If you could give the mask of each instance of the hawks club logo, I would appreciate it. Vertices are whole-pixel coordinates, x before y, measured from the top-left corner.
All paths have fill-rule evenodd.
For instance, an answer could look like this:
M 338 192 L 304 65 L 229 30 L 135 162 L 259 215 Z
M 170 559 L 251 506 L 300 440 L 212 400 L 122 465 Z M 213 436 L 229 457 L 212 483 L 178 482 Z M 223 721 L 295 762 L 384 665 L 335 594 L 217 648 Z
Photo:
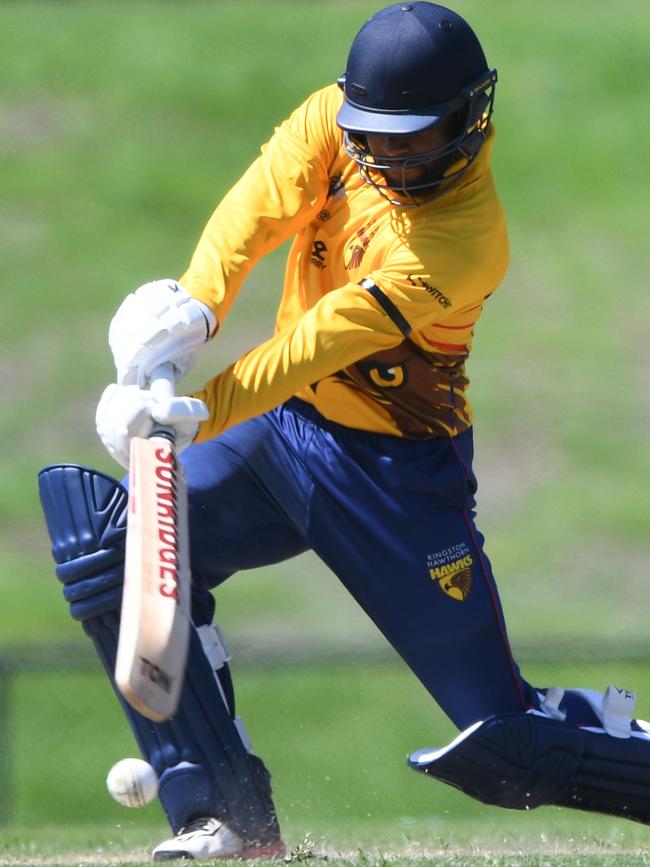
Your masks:
M 361 245 L 355 245 L 352 249 L 349 261 L 345 266 L 345 270 L 350 270 L 356 268 L 358 268 L 361 264 L 365 250 Z
M 432 579 L 437 582 L 441 590 L 451 598 L 457 601 L 465 601 L 470 594 L 472 583 L 472 570 L 473 558 L 464 546 L 457 546 L 465 549 L 464 556 L 445 562 L 448 558 L 444 556 L 447 552 L 442 552 L 442 556 L 434 557 L 429 557 L 429 573 Z
M 371 224 L 368 227 L 362 226 L 355 234 L 352 240 L 348 245 L 346 251 L 346 259 L 345 270 L 351 270 L 360 267 L 362 261 L 370 242 L 378 230 L 378 226 Z

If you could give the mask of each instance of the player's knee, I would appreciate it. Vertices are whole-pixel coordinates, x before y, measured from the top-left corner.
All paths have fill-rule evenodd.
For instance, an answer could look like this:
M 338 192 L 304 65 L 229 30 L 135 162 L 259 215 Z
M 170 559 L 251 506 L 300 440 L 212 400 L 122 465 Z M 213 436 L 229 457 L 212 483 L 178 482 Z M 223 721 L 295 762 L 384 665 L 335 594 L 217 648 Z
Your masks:
M 127 492 L 120 483 L 108 476 L 86 467 L 75 465 L 57 465 L 44 468 L 39 475 L 39 488 L 42 507 L 51 541 L 57 576 L 63 585 L 63 593 L 74 619 L 85 620 L 119 608 L 122 590 L 127 503 Z

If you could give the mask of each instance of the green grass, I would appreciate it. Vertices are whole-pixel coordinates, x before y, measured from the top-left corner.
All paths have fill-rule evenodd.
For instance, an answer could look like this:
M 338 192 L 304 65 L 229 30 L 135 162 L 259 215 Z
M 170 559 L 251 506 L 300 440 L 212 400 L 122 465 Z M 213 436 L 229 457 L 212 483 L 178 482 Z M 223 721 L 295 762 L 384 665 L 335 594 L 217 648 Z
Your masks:
M 542 4 L 527 0 L 461 0 L 453 5 L 473 22 L 498 73 L 495 175 L 509 218 L 513 263 L 504 284 L 489 302 L 477 332 L 470 372 L 475 407 L 480 522 L 499 581 L 515 651 L 531 680 L 600 687 L 614 681 L 639 690 L 642 705 L 649 693 L 647 654 L 645 598 L 650 551 L 647 529 L 648 403 L 647 197 L 650 120 L 647 110 L 650 8 L 644 0 L 599 4 L 575 0 Z M 182 273 L 210 210 L 282 118 L 310 91 L 341 73 L 351 35 L 380 3 L 363 0 L 235 0 L 137 3 L 24 0 L 0 5 L 0 28 L 9 46 L 0 54 L 3 104 L 0 114 L 0 256 L 3 266 L 0 367 L 3 373 L 0 475 L 0 651 L 77 639 L 80 629 L 68 617 L 53 570 L 36 494 L 36 472 L 50 462 L 77 461 L 120 474 L 95 439 L 94 404 L 113 373 L 105 337 L 110 316 L 128 290 L 153 277 Z M 309 831 L 334 862 L 337 845 L 357 864 L 383 863 L 375 847 L 411 863 L 431 863 L 409 847 L 419 841 L 446 864 L 643 864 L 644 829 L 547 809 L 528 816 L 486 810 L 405 770 L 403 755 L 425 739 L 446 740 L 451 729 L 411 677 L 389 663 L 382 642 L 328 572 L 309 554 L 290 563 L 234 577 L 219 593 L 220 617 L 242 663 L 239 694 L 255 742 L 274 770 L 282 819 L 293 846 Z M 75 853 L 145 851 L 157 838 L 162 819 L 155 806 L 135 815 L 112 804 L 102 784 L 111 763 L 133 749 L 105 685 L 90 673 L 22 674 L 13 682 L 10 757 L 15 786 L 12 823 L 1 830 L 0 864 Z M 271 332 L 285 253 L 281 249 L 253 272 L 218 340 L 208 349 L 188 384 L 195 385 Z M 255 670 L 251 659 L 335 650 L 349 665 Z M 569 658 L 594 661 L 567 669 Z
M 403 666 L 395 662 L 336 665 L 235 666 L 239 711 L 246 722 L 256 751 L 265 758 L 272 772 L 278 814 L 290 849 L 311 839 L 315 851 L 371 854 L 378 852 L 415 856 L 420 849 L 444 854 L 538 852 L 549 855 L 566 850 L 604 852 L 639 850 L 647 839 L 647 829 L 633 823 L 553 808 L 543 808 L 528 814 L 487 807 L 407 769 L 404 758 L 414 748 L 447 743 L 455 734 L 451 726 Z M 16 673 L 11 689 L 7 751 L 12 763 L 2 774 L 12 812 L 2 834 L 3 845 L 17 858 L 23 844 L 33 846 L 36 855 L 114 847 L 125 853 L 153 846 L 168 833 L 157 802 L 135 812 L 113 803 L 105 788 L 105 775 L 115 760 L 134 753 L 134 744 L 103 678 L 97 670 Z M 650 712 L 650 674 L 644 664 L 615 665 L 529 665 L 525 673 L 538 685 L 558 683 L 602 688 L 606 677 L 640 690 L 640 716 Z M 34 713 L 34 695 L 48 713 Z
M 343 67 L 351 32 L 375 9 L 375 2 L 274 2 L 272 16 L 260 2 L 59 3 L 27 1 L 0 6 L 0 25 L 17 49 L 0 56 L 3 96 L 0 147 L 3 199 L 0 209 L 0 251 L 6 274 L 0 329 L 3 392 L 0 520 L 5 532 L 0 558 L 0 630 L 6 644 L 44 635 L 67 640 L 72 634 L 53 582 L 35 488 L 35 473 L 46 463 L 72 460 L 120 474 L 98 443 L 93 426 L 94 407 L 112 372 L 106 338 L 108 320 L 127 290 L 150 278 L 183 271 L 206 217 L 276 124 L 310 89 L 333 79 Z M 477 464 L 480 480 L 479 517 L 500 582 L 514 640 L 542 634 L 549 640 L 641 642 L 646 623 L 637 599 L 650 559 L 645 516 L 649 459 L 644 437 L 650 420 L 645 388 L 648 334 L 646 212 L 650 120 L 641 109 L 649 77 L 643 60 L 650 37 L 650 10 L 641 0 L 591 6 L 586 19 L 582 0 L 543 5 L 505 0 L 457 4 L 475 25 L 498 72 L 496 174 L 510 220 L 512 269 L 479 324 L 470 371 L 476 411 Z M 270 332 L 283 268 L 283 249 L 255 269 L 219 339 L 207 350 L 189 385 L 196 385 Z M 334 611 L 331 579 L 314 560 L 289 568 L 289 590 L 281 591 L 282 568 L 247 578 L 241 595 L 263 599 L 286 616 L 300 567 L 310 574 L 311 609 Z M 264 20 L 262 33 L 250 23 Z
M 575 839 L 564 848 L 551 847 L 542 836 L 537 852 L 518 850 L 514 839 L 511 853 L 504 853 L 500 848 L 487 845 L 460 846 L 444 842 L 437 846 L 425 849 L 408 845 L 403 848 L 359 847 L 343 850 L 328 849 L 310 838 L 294 847 L 284 862 L 333 867 L 387 867 L 394 864 L 403 867 L 427 867 L 433 863 L 453 867 L 559 867 L 609 867 L 613 865 L 636 867 L 650 864 L 650 856 L 640 848 L 629 849 L 612 842 L 596 839 Z M 49 829 L 43 832 L 44 844 L 38 846 L 21 844 L 18 840 L 5 847 L 6 859 L 0 848 L 0 865 L 49 865 L 53 867 L 105 867 L 110 864 L 143 867 L 152 864 L 149 853 L 154 840 L 146 840 L 141 836 L 135 843 L 128 834 L 118 831 L 110 835 L 97 833 L 95 828 L 80 835 L 76 829 Z M 254 862 L 262 867 L 272 867 L 279 862 L 262 860 Z M 224 863 L 243 863 L 238 860 Z

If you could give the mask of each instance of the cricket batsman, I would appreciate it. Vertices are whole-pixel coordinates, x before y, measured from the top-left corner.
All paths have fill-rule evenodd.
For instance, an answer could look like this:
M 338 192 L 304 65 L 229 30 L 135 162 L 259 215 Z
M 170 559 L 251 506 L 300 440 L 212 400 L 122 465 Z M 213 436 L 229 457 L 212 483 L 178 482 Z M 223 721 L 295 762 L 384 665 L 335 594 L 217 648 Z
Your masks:
M 181 279 L 155 279 L 127 295 L 110 324 L 109 341 L 118 373 L 101 397 L 95 418 L 100 439 L 117 462 L 128 468 L 130 438 L 148 435 L 156 423 L 174 426 L 188 484 L 193 606 L 189 659 L 178 713 L 168 722 L 153 723 L 122 702 L 140 749 L 159 777 L 159 796 L 174 834 L 153 851 L 154 860 L 282 857 L 284 850 L 266 766 L 254 753 L 236 710 L 226 642 L 214 621 L 214 589 L 240 570 L 276 563 L 311 549 L 328 565 L 461 733 L 447 748 L 418 750 L 408 759 L 411 766 L 484 802 L 521 810 L 552 803 L 650 822 L 650 727 L 633 718 L 634 694 L 610 686 L 604 694 L 582 689 L 534 688 L 522 677 L 511 652 L 495 580 L 475 518 L 472 423 L 466 368 L 477 320 L 507 271 L 507 226 L 489 166 L 496 137 L 492 120 L 497 78 L 473 29 L 459 14 L 432 2 L 391 4 L 370 17 L 353 40 L 343 76 L 310 96 L 276 130 L 257 158 L 216 208 Z M 41 497 L 65 600 L 93 641 L 110 678 L 114 668 L 123 572 L 126 492 L 122 483 L 86 467 L 59 464 L 40 473 Z M 189 370 L 202 344 L 215 337 L 253 265 L 288 239 L 292 239 L 273 335 L 217 374 L 171 418 L 149 389 L 152 373 L 160 364 L 173 364 L 177 381 Z

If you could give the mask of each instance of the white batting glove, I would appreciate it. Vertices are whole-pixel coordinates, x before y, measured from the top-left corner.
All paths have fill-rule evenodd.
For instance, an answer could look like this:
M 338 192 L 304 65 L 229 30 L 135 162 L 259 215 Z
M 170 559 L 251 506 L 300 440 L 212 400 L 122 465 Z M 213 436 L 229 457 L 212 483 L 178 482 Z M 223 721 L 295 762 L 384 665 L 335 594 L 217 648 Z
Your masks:
M 176 397 L 158 401 L 150 391 L 139 388 L 135 385 L 125 385 L 111 384 L 104 390 L 96 410 L 96 428 L 100 439 L 110 455 L 125 468 L 129 468 L 130 439 L 134 437 L 148 437 L 157 425 L 173 428 L 176 436 L 175 445 L 178 453 L 191 444 L 198 430 L 199 422 L 208 418 L 209 412 L 204 402 L 194 398 Z
M 115 362 L 118 384 L 146 387 L 153 370 L 162 364 L 172 363 L 177 381 L 193 367 L 199 347 L 211 338 L 216 326 L 216 317 L 206 305 L 190 296 L 180 284 L 170 278 L 145 283 L 125 298 L 110 323 L 109 332 L 109 343 Z

